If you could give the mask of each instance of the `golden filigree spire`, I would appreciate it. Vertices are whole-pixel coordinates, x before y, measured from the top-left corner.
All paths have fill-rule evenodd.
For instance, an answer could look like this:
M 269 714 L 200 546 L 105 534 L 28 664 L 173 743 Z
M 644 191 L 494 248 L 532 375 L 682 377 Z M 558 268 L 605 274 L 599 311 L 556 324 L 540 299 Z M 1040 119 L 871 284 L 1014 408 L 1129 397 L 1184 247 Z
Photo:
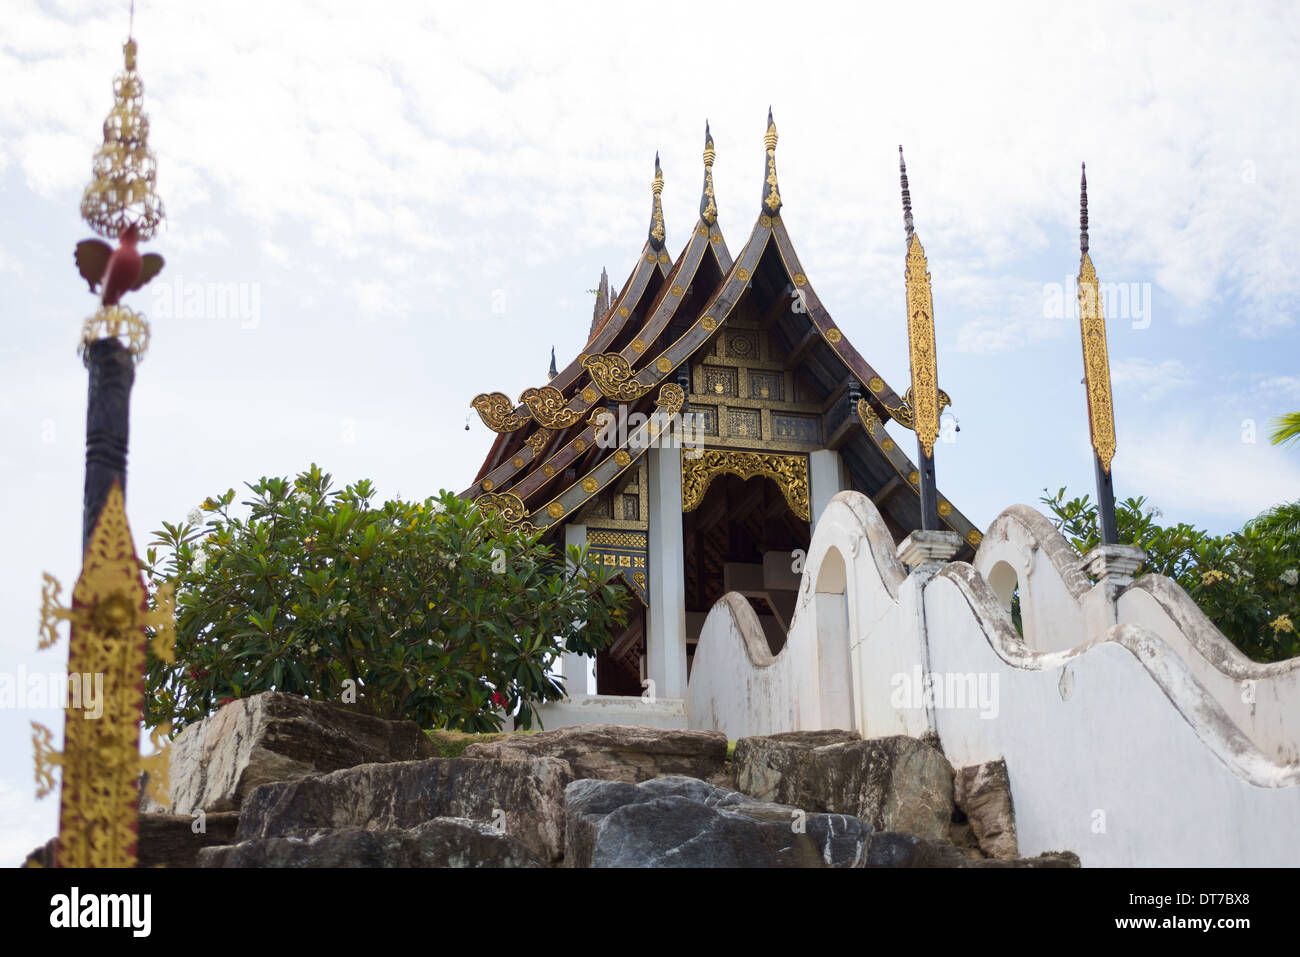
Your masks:
M 144 86 L 136 70 L 137 44 L 130 38 L 124 46 L 125 70 L 114 77 L 114 105 L 103 125 L 103 142 L 94 159 L 92 179 L 84 191 L 81 207 L 82 218 L 100 235 L 115 240 L 130 226 L 136 226 L 139 242 L 153 238 L 164 216 L 162 201 L 155 194 L 156 162 L 148 145 L 149 121 L 142 109 Z
M 913 426 L 919 442 L 927 457 L 933 455 L 933 447 L 939 433 L 940 417 L 940 392 L 937 385 L 937 357 L 930 277 L 925 253 L 919 237 L 913 232 L 909 239 L 905 273 L 911 377 L 910 396 Z
M 778 134 L 773 118 L 771 108 L 769 107 L 767 131 L 764 138 L 767 158 L 764 194 L 762 203 L 765 215 L 776 216 L 782 205 L 782 201 L 779 191 L 775 162 L 775 151 L 778 140 Z
M 1077 282 L 1080 324 L 1084 364 L 1084 380 L 1088 402 L 1091 441 L 1103 471 L 1108 475 L 1116 447 L 1116 441 L 1105 322 L 1099 291 L 1099 282 L 1088 251 L 1088 221 L 1085 165 L 1081 180 L 1080 213 L 1080 234 L 1081 264 Z
M 712 169 L 716 154 L 708 123 L 706 120 L 706 141 L 703 153 L 704 169 L 704 180 L 700 205 L 700 218 L 706 224 L 710 226 L 717 222 L 717 214 Z
M 58 606 L 58 583 L 47 575 L 43 598 L 40 647 L 49 647 L 57 637 L 55 627 L 60 620 L 72 622 L 67 673 L 82 680 L 71 689 L 84 692 L 84 684 L 95 681 L 94 711 L 82 693 L 66 707 L 63 754 L 53 753 L 49 730 L 33 724 L 39 797 L 53 789 L 53 767 L 62 768 L 59 839 L 55 862 L 62 867 L 131 867 L 136 863 L 139 782 L 142 765 L 150 770 L 150 792 L 155 799 L 167 804 L 166 756 L 141 759 L 139 743 L 147 648 L 164 663 L 174 663 L 174 598 L 170 583 L 157 590 L 152 610 L 127 522 L 121 485 L 114 482 L 89 541 L 70 609 Z M 171 731 L 166 723 L 156 728 L 150 740 L 159 748 Z
M 648 239 L 653 248 L 658 249 L 664 245 L 665 235 L 664 217 L 661 200 L 661 195 L 664 183 L 658 152 L 655 153 L 655 176 L 652 186 L 652 213 Z

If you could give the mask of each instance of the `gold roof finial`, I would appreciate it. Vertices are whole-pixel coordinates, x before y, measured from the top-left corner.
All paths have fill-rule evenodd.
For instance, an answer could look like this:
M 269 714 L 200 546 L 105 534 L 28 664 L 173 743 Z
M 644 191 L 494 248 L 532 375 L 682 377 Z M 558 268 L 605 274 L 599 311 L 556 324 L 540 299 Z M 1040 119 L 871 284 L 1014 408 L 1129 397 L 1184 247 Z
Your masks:
M 648 240 L 654 249 L 658 249 L 663 246 L 665 237 L 664 217 L 662 207 L 661 198 L 664 182 L 658 152 L 655 154 L 655 175 L 652 185 L 652 214 Z
M 137 45 L 134 39 L 128 39 L 123 48 L 125 69 L 114 78 L 114 106 L 103 124 L 103 143 L 95 155 L 92 179 L 84 191 L 81 208 L 83 218 L 99 235 L 116 240 L 131 225 L 136 225 L 139 241 L 147 241 L 153 237 L 164 216 L 163 205 L 155 193 L 156 163 L 148 144 L 149 121 L 142 109 L 143 84 L 136 70 Z
M 708 123 L 706 119 L 706 141 L 703 154 L 704 168 L 704 181 L 700 206 L 700 218 L 706 225 L 713 225 L 717 218 L 717 211 L 712 173 L 712 168 L 716 154 Z
M 776 216 L 782 206 L 782 202 L 779 192 L 775 163 L 775 151 L 778 140 L 778 135 L 772 114 L 771 107 L 769 107 L 767 130 L 764 139 L 767 158 L 767 172 L 765 182 L 765 194 L 763 200 L 763 206 L 766 210 L 765 215 Z

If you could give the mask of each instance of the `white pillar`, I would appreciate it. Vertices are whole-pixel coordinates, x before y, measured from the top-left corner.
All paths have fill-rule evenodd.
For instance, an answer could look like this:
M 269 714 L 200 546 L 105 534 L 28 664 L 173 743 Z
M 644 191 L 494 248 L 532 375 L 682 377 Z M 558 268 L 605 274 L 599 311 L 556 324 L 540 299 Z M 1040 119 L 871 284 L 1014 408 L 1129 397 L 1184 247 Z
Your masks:
M 816 523 L 832 498 L 846 487 L 840 454 L 835 450 L 821 450 L 809 454 L 809 479 L 810 487 L 811 527 L 815 529 Z
M 569 697 L 591 693 L 590 680 L 594 667 L 594 659 L 588 656 L 575 653 L 565 652 L 562 658 L 562 665 L 566 688 Z M 587 539 L 587 530 L 585 525 L 570 524 L 565 526 L 565 552 L 570 545 L 585 546 Z
M 647 647 L 648 676 L 654 683 L 654 694 L 660 698 L 685 698 L 687 679 L 681 475 L 681 448 L 655 448 L 647 450 L 648 466 L 649 530 L 648 534 L 649 594 Z

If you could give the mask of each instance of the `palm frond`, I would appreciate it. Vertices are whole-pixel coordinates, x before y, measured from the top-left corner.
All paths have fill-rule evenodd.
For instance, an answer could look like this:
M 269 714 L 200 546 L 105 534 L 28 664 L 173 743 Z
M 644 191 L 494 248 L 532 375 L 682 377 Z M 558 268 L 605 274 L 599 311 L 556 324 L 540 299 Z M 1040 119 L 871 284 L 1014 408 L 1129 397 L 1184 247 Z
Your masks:
M 1300 438 L 1300 412 L 1292 412 L 1283 415 L 1274 420 L 1274 430 L 1270 438 L 1273 444 L 1278 445 L 1290 442 Z

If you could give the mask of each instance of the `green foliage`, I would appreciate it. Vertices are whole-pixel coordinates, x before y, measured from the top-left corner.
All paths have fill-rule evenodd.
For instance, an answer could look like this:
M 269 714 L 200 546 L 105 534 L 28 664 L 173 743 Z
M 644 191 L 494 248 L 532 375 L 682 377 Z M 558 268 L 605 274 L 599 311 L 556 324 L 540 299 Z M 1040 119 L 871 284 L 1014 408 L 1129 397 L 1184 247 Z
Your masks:
M 1300 412 L 1292 412 L 1283 415 L 1274 420 L 1274 430 L 1270 437 L 1273 444 L 1285 444 L 1300 439 Z
M 1296 634 L 1300 613 L 1300 501 L 1267 510 L 1239 531 L 1217 537 L 1185 523 L 1169 526 L 1158 525 L 1159 511 L 1149 506 L 1144 496 L 1116 503 L 1116 522 L 1119 540 L 1143 547 L 1148 557 L 1137 574 L 1158 573 L 1175 580 L 1195 600 L 1205 614 L 1245 655 L 1262 662 L 1281 660 L 1300 655 L 1300 635 Z M 1054 524 L 1082 555 L 1100 543 L 1096 505 L 1087 496 L 1066 500 L 1064 487 L 1055 495 L 1040 499 L 1051 510 Z
M 185 523 L 164 523 L 146 552 L 146 572 L 155 583 L 175 579 L 177 608 L 176 665 L 151 658 L 146 678 L 146 721 L 149 726 L 172 720 L 174 731 L 209 714 L 226 700 L 274 690 L 345 704 L 382 717 L 414 719 L 423 726 L 478 732 L 500 730 L 500 710 L 515 714 L 521 726 L 532 727 L 538 704 L 563 697 L 563 687 L 548 671 L 563 650 L 592 654 L 609 643 L 626 619 L 627 591 L 576 547 L 555 555 L 539 533 L 527 534 L 448 492 L 417 502 L 389 501 L 373 506 L 374 488 L 367 479 L 333 492 L 330 476 L 314 465 L 295 479 L 264 478 L 252 485 L 246 517 L 231 514 L 235 490 L 209 499 Z

